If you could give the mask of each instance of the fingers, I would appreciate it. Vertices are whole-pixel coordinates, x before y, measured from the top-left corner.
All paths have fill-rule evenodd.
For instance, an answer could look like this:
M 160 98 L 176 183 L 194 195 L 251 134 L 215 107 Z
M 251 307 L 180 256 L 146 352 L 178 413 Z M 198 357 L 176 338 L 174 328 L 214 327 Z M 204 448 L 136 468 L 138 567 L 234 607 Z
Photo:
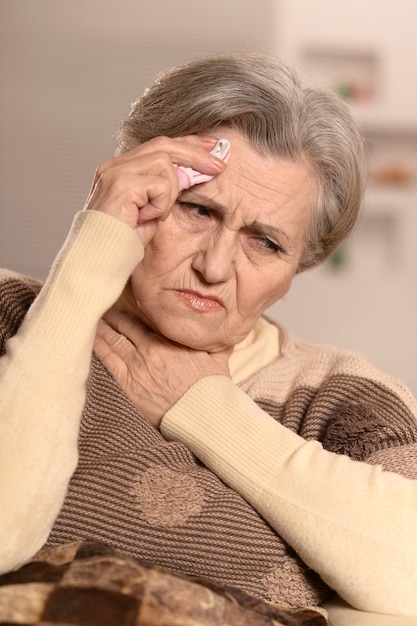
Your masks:
M 216 137 L 208 135 L 190 135 L 176 138 L 158 137 L 138 146 L 130 151 L 118 157 L 126 163 L 139 157 L 160 152 L 169 155 L 171 162 L 193 168 L 208 174 L 214 175 L 224 169 L 224 162 L 220 159 L 210 153 L 217 141 Z
M 97 331 L 96 335 L 99 339 L 101 353 L 106 354 L 110 352 L 116 353 L 122 356 L 126 356 L 133 347 L 132 344 L 125 335 L 115 330 L 110 324 L 103 320 L 100 320 L 97 326 Z
M 129 348 L 127 344 L 129 343 L 127 339 L 117 333 L 107 324 L 101 319 L 97 328 L 97 332 L 94 343 L 94 351 L 106 367 L 116 380 L 121 378 L 126 370 L 126 358 L 125 354 Z
M 178 193 L 178 181 L 175 171 L 167 161 L 167 157 L 164 155 L 154 159 L 150 156 L 142 157 L 135 170 L 130 166 L 117 164 L 102 172 L 87 202 L 86 209 L 101 211 L 117 218 L 134 228 L 139 224 L 149 220 L 165 218 L 176 200 Z
M 173 164 L 179 164 L 190 167 L 210 176 L 214 176 L 224 170 L 225 165 L 222 160 L 210 154 L 210 151 L 216 143 L 216 138 L 208 136 L 189 136 L 178 138 L 158 137 L 135 148 L 129 152 L 104 162 L 97 168 L 92 189 L 87 200 L 85 208 L 105 212 L 123 221 L 133 228 L 150 221 L 166 219 L 178 196 L 179 190 L 178 174 Z M 147 244 L 155 231 L 157 225 L 153 225 L 148 229 L 136 229 L 140 237 L 144 234 L 143 244 Z
M 202 171 L 203 173 L 215 175 L 224 169 L 225 165 L 222 160 L 210 154 L 217 141 L 217 137 L 206 135 L 190 135 L 178 138 L 157 137 L 147 142 L 136 147 L 128 152 L 108 160 L 102 162 L 98 167 L 96 171 L 93 183 L 93 187 L 104 172 L 116 165 L 128 164 L 134 167 L 139 166 L 138 159 L 145 156 L 150 155 L 164 154 L 168 155 L 171 163 L 176 163 Z
M 133 363 L 138 366 L 139 361 L 143 363 L 142 354 L 136 350 L 143 335 L 140 321 L 126 314 L 117 312 L 109 312 L 106 316 L 106 320 L 101 320 L 98 322 L 94 346 L 94 351 L 118 383 L 123 387 L 130 376 L 130 371 Z
M 229 376 L 227 361 L 228 352 L 212 354 L 191 349 L 171 342 L 162 336 L 149 330 L 138 318 L 111 309 L 106 315 L 106 321 L 99 321 L 95 346 L 95 351 L 115 380 L 138 409 L 157 427 L 165 414 L 196 381 L 206 376 L 215 375 Z
M 134 350 L 140 343 L 143 338 L 149 331 L 146 330 L 139 318 L 112 309 L 105 314 L 105 319 L 100 321 L 98 327 L 97 332 L 106 339 L 106 340 L 112 347 L 121 353 L 127 354 L 131 348 Z

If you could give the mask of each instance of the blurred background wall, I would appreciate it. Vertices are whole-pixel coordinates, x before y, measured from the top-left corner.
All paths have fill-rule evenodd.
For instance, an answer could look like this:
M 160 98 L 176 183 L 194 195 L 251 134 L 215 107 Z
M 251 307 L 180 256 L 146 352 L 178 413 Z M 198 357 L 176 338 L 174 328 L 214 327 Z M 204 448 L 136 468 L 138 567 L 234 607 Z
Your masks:
M 282 56 L 335 89 L 348 101 L 367 138 L 370 182 L 363 218 L 354 235 L 328 263 L 297 278 L 290 293 L 268 312 L 306 340 L 337 344 L 362 352 L 382 368 L 403 379 L 417 396 L 417 243 L 417 86 L 414 67 L 417 61 L 417 2 L 410 0 L 213 0 L 209 4 L 190 0 L 70 0 L 0 0 L 0 265 L 43 279 L 70 226 L 73 214 L 82 207 L 97 163 L 114 154 L 113 134 L 134 100 L 160 70 L 203 53 L 252 50 Z

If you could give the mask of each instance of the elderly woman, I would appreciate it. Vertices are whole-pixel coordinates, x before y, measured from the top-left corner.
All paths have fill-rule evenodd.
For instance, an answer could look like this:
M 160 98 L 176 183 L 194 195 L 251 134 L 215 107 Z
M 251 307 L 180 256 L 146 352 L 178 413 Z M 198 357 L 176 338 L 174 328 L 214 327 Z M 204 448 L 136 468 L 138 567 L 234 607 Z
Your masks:
M 163 74 L 135 105 L 118 133 L 119 155 L 99 165 L 85 209 L 76 215 L 73 227 L 43 286 L 8 271 L 1 275 L 1 378 L 0 565 L 3 572 L 22 564 L 46 543 L 51 546 L 85 538 L 99 540 L 127 554 L 190 575 L 202 576 L 287 607 L 318 605 L 334 590 L 357 609 L 417 617 L 417 404 L 404 385 L 374 368 L 363 357 L 332 347 L 307 345 L 264 316 L 264 311 L 287 292 L 296 273 L 321 263 L 354 228 L 363 192 L 363 146 L 346 106 L 333 95 L 303 84 L 289 68 L 275 60 L 250 54 L 204 58 Z

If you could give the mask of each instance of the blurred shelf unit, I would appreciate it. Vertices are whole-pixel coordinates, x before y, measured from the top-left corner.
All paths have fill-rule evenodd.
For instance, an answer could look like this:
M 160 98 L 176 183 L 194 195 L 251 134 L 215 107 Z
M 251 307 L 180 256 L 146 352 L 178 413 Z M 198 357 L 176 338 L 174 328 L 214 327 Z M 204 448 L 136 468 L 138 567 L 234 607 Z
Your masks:
M 389 87 L 385 79 L 384 58 L 376 49 L 347 48 L 307 47 L 301 51 L 302 64 L 308 73 L 322 84 L 326 85 L 335 90 L 349 105 L 365 136 L 369 159 L 371 187 L 402 188 L 417 187 L 417 110 L 413 120 L 390 108 Z
M 417 291 L 416 287 L 417 249 L 415 242 L 417 230 L 417 84 L 414 78 L 413 60 L 417 54 L 417 38 L 415 34 L 416 0 L 404 0 L 407 10 L 394 0 L 366 0 L 361 3 L 339 2 L 332 0 L 280 0 L 282 19 L 277 24 L 279 54 L 304 71 L 311 80 L 335 90 L 347 103 L 363 133 L 368 154 L 369 180 L 363 212 L 352 234 L 326 263 L 297 279 L 288 296 L 276 305 L 277 317 L 294 332 L 311 341 L 340 345 L 364 353 L 378 366 L 404 380 L 417 395 L 417 371 L 415 365 Z
M 346 46 L 342 47 L 306 45 L 301 47 L 298 54 L 299 61 L 310 76 L 333 89 L 351 106 L 359 122 L 374 132 L 381 131 L 397 132 L 401 134 L 408 132 L 417 133 L 417 112 L 414 102 L 417 106 L 417 90 L 413 88 L 409 74 L 400 78 L 394 70 L 388 54 L 377 46 L 368 48 L 357 46 Z M 393 74 L 398 81 L 394 83 Z
M 363 125 L 363 131 L 368 152 L 370 184 L 372 189 L 396 190 L 401 191 L 417 190 L 417 128 L 406 129 L 397 127 L 379 128 L 369 128 Z
M 372 105 L 380 98 L 380 61 L 378 56 L 374 51 L 319 48 L 307 48 L 302 53 L 302 62 L 307 71 L 319 79 L 321 83 L 326 83 L 348 102 L 353 104 Z

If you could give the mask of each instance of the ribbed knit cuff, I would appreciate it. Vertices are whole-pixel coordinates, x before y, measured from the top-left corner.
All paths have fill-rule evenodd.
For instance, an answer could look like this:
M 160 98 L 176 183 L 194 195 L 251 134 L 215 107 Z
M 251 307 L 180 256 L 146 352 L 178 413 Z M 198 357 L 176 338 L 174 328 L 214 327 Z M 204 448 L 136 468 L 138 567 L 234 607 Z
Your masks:
M 72 352 L 77 336 L 84 333 L 79 329 L 91 327 L 118 298 L 130 274 L 143 256 L 143 247 L 135 231 L 125 224 L 111 216 L 95 211 L 82 211 L 76 215 L 71 230 L 63 247 L 54 263 L 45 285 L 29 311 L 24 322 L 24 326 L 30 325 L 32 336 L 50 341 L 54 337 L 62 350 Z
M 306 441 L 277 422 L 256 405 L 254 401 L 228 378 L 224 376 L 208 376 L 195 383 L 166 414 L 161 423 L 161 432 L 168 439 L 182 442 L 203 462 L 233 487 L 238 487 L 250 501 L 253 496 L 259 497 L 259 490 L 267 489 L 270 481 L 277 478 L 287 459 Z

